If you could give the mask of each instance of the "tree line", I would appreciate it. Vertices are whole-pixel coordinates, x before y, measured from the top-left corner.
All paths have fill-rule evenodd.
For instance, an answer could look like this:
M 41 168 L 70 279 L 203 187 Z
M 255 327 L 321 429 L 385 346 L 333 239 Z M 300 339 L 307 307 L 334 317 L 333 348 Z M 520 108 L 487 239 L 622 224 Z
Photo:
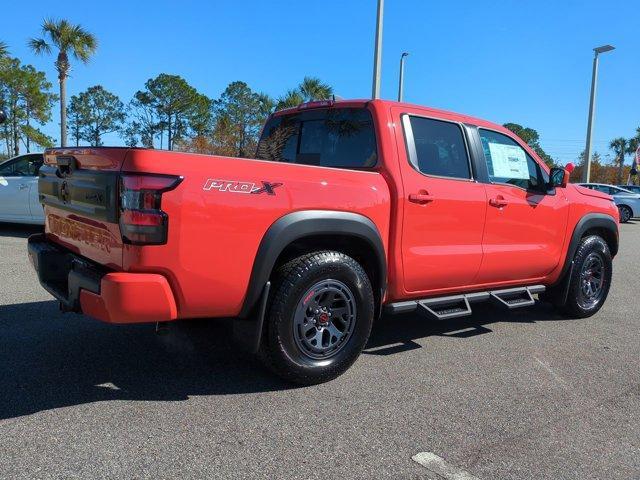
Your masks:
M 605 162 L 599 152 L 594 152 L 591 159 L 590 181 L 594 183 L 613 184 L 621 185 L 626 184 L 629 180 L 635 184 L 640 184 L 640 175 L 638 175 L 637 166 L 633 159 L 629 165 L 625 164 L 625 157 L 628 155 L 634 156 L 640 144 L 640 127 L 638 127 L 634 136 L 630 138 L 619 137 L 613 140 L 609 143 L 609 148 L 613 151 L 615 156 L 612 163 Z M 581 182 L 583 179 L 584 169 L 586 165 L 585 159 L 587 154 L 583 151 L 577 160 L 577 164 L 575 169 L 571 175 L 571 182 Z
M 98 48 L 97 38 L 81 26 L 65 20 L 44 20 L 39 37 L 29 40 L 28 45 L 35 55 L 53 55 L 58 78 L 58 94 L 52 91 L 53 86 L 44 73 L 10 56 L 8 46 L 0 41 L 0 107 L 8 113 L 8 120 L 0 130 L 0 143 L 5 143 L 0 155 L 10 156 L 19 154 L 23 145 L 28 153 L 33 146 L 50 147 L 56 142 L 39 129 L 51 120 L 52 107 L 58 102 L 60 110 L 60 145 L 67 146 L 69 136 L 73 145 L 87 144 L 101 147 L 104 135 L 117 134 L 125 145 L 242 157 L 250 156 L 254 153 L 260 129 L 266 118 L 274 111 L 295 106 L 308 101 L 328 99 L 333 93 L 332 87 L 313 77 L 305 77 L 299 85 L 277 98 L 252 90 L 244 81 L 231 82 L 219 98 L 214 99 L 200 92 L 179 75 L 162 73 L 150 79 L 126 103 L 102 85 L 92 86 L 67 100 L 67 83 L 73 60 L 87 64 Z M 616 183 L 622 183 L 631 167 L 625 167 L 625 155 L 634 154 L 640 141 L 640 126 L 636 135 L 631 139 L 616 138 L 609 144 L 615 155 L 614 166 L 603 165 L 599 154 L 593 154 L 592 181 L 610 180 L 614 170 Z M 505 123 L 506 127 L 523 139 L 549 166 L 556 162 L 542 147 L 537 130 L 514 123 Z M 577 178 L 584 163 L 582 158 L 572 177 Z
M 65 20 L 44 20 L 40 37 L 30 39 L 28 45 L 35 55 L 53 55 L 58 78 L 59 93 L 52 92 L 53 86 L 42 72 L 10 56 L 7 44 L 0 42 L 0 107 L 8 112 L 8 120 L 0 131 L 0 143 L 5 144 L 0 154 L 5 157 L 19 154 L 23 146 L 29 153 L 34 146 L 44 148 L 54 146 L 55 140 L 38 129 L 51 120 L 51 113 L 55 103 L 60 102 L 60 146 L 88 144 L 92 146 L 102 146 L 105 134 L 118 134 L 125 145 L 245 157 L 254 154 L 260 128 L 269 114 L 279 109 L 293 107 L 307 101 L 329 99 L 333 93 L 332 87 L 313 77 L 305 77 L 299 85 L 275 99 L 264 93 L 254 91 L 244 81 L 231 82 L 219 98 L 214 99 L 200 92 L 179 75 L 163 73 L 149 80 L 126 103 L 102 85 L 94 85 L 67 100 L 67 83 L 72 66 L 72 59 L 86 64 L 97 50 L 98 42 L 95 36 L 80 26 Z
M 4 143 L 4 149 L 0 151 L 0 155 L 7 157 L 19 154 L 23 145 L 28 153 L 33 145 L 44 147 L 53 146 L 54 140 L 39 129 L 51 120 L 51 110 L 58 97 L 51 92 L 52 85 L 46 78 L 44 72 L 37 71 L 32 65 L 23 65 L 18 59 L 10 57 L 6 44 L 0 42 L 0 108 L 4 110 L 7 115 L 7 120 L 0 128 L 0 141 Z

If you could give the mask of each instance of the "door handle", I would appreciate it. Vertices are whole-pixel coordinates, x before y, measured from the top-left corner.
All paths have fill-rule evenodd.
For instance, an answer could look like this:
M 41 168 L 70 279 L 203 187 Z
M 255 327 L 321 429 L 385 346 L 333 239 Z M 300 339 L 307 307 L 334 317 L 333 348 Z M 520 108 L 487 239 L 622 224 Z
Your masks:
M 29 187 L 29 185 L 25 184 L 21 184 L 18 186 L 19 190 L 23 190 Z
M 409 197 L 409 201 L 415 203 L 422 205 L 426 204 L 433 201 L 434 197 L 430 195 L 426 192 L 425 191 L 421 191 L 421 193 L 414 194 L 410 194 Z
M 498 195 L 498 196 L 489 200 L 489 204 L 494 207 L 500 208 L 504 207 L 508 205 L 508 201 L 501 195 Z

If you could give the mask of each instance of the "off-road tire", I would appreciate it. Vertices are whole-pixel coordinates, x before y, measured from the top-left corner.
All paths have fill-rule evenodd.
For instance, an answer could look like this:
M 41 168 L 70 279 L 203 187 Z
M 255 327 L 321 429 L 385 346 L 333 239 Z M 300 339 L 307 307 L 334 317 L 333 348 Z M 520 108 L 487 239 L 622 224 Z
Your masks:
M 262 341 L 259 354 L 264 363 L 275 373 L 286 380 L 297 384 L 310 385 L 329 381 L 344 373 L 357 359 L 368 340 L 374 317 L 374 297 L 370 280 L 361 265 L 351 257 L 337 251 L 318 251 L 303 255 L 291 260 L 277 269 L 272 278 L 273 286 L 268 305 Z M 352 296 L 352 303 L 355 307 L 353 330 L 335 354 L 326 358 L 310 358 L 296 338 L 296 310 L 304 306 L 309 289 L 325 280 L 345 286 Z
M 593 315 L 600 310 L 606 300 L 611 285 L 612 271 L 612 258 L 608 245 L 602 237 L 596 235 L 592 235 L 582 239 L 574 256 L 574 264 L 569 281 L 566 302 L 562 305 L 555 304 L 565 316 L 572 318 L 585 318 Z M 591 301 L 587 301 L 584 291 L 585 271 L 586 262 L 594 262 L 600 262 L 602 270 L 602 284 L 597 294 Z

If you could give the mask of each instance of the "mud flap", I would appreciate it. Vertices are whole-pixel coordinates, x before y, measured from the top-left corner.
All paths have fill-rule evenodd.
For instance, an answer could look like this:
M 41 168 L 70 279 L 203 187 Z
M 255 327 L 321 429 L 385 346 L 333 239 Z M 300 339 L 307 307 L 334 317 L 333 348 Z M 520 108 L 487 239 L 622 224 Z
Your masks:
M 541 299 L 549 302 L 556 307 L 561 307 L 566 304 L 572 275 L 574 268 L 574 261 L 571 260 L 569 267 L 563 278 L 555 285 L 542 294 Z
M 267 282 L 264 287 L 261 296 L 254 314 L 246 318 L 237 318 L 233 320 L 233 336 L 235 341 L 241 348 L 249 353 L 254 354 L 258 352 L 260 346 L 264 322 L 270 290 L 271 282 Z

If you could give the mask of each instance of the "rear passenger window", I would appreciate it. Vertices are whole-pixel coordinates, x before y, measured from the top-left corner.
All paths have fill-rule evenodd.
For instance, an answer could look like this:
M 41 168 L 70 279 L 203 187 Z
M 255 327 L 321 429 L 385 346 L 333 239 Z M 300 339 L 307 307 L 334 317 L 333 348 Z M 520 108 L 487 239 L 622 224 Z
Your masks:
M 549 179 L 548 175 L 532 157 L 516 142 L 506 135 L 490 130 L 480 129 L 479 131 L 490 181 L 494 183 L 504 183 L 520 187 L 527 190 L 546 191 Z
M 429 175 L 465 179 L 471 179 L 471 174 L 469 160 L 461 128 L 456 124 L 444 121 L 412 116 L 408 116 L 411 132 L 406 131 L 410 159 L 414 167 L 422 173 Z
M 273 117 L 266 124 L 257 147 L 256 159 L 330 167 L 353 168 L 371 168 L 377 164 L 377 149 L 372 117 L 369 111 L 363 108 L 333 108 L 329 109 L 314 109 Z

